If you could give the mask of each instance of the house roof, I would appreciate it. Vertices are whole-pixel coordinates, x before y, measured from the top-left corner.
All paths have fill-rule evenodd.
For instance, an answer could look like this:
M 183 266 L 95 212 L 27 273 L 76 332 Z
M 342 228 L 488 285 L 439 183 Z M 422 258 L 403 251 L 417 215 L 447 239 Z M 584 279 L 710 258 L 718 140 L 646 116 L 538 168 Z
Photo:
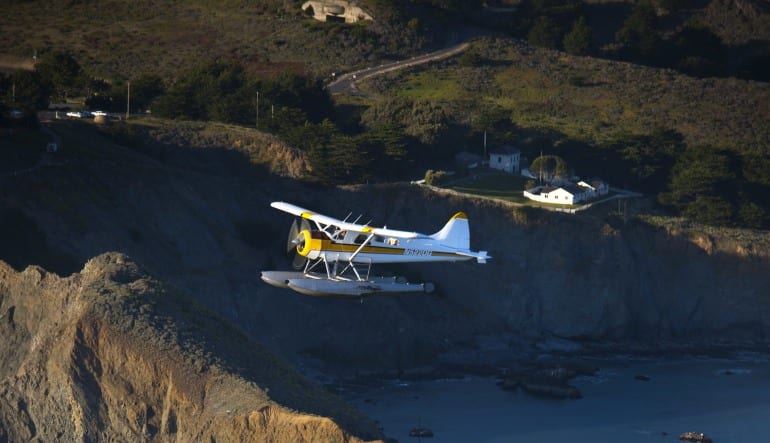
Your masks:
M 574 184 L 566 184 L 558 186 L 546 186 L 541 189 L 540 193 L 549 193 L 561 189 L 570 194 L 574 196 L 580 194 L 584 192 L 580 187 Z

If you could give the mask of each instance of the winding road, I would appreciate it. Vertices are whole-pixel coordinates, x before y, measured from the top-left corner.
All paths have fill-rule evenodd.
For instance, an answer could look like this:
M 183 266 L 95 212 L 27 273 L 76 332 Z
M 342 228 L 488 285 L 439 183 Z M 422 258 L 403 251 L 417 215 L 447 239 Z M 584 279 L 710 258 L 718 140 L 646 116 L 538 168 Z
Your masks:
M 326 86 L 330 94 L 340 94 L 345 93 L 353 95 L 368 96 L 357 88 L 356 82 L 368 78 L 381 74 L 401 69 L 451 57 L 467 49 L 470 43 L 465 42 L 437 51 L 403 60 L 368 68 L 336 76 L 334 80 Z

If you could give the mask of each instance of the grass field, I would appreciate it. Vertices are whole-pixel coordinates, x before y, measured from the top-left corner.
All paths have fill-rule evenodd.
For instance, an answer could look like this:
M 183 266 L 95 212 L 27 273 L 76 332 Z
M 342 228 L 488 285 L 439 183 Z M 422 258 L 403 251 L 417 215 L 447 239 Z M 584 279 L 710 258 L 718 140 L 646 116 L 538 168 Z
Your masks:
M 376 80 L 377 91 L 384 96 L 400 95 L 413 100 L 439 101 L 458 104 L 445 108 L 458 110 L 452 117 L 457 122 L 471 122 L 491 103 L 502 109 L 517 127 L 555 133 L 590 143 L 604 143 L 628 134 L 648 134 L 660 129 L 673 129 L 682 134 L 688 144 L 702 144 L 744 150 L 770 151 L 770 84 L 729 78 L 693 78 L 673 71 L 587 57 L 577 57 L 554 51 L 530 47 L 514 40 L 483 38 L 473 42 L 471 50 L 483 55 L 484 63 L 474 68 L 459 65 L 456 59 Z

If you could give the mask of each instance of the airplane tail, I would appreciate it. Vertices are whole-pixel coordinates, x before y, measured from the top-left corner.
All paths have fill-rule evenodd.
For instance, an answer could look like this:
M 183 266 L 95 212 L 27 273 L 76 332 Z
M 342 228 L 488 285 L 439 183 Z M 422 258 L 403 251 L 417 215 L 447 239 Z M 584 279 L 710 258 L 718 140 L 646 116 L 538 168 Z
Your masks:
M 464 212 L 458 212 L 450 219 L 442 229 L 431 236 L 434 239 L 454 248 L 469 250 L 470 246 L 470 242 L 469 225 L 467 217 Z

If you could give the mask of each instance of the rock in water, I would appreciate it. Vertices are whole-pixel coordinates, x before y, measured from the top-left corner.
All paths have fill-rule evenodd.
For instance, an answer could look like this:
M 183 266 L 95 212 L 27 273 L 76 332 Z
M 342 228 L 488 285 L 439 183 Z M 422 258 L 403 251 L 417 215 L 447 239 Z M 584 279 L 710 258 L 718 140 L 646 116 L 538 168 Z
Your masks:
M 702 443 L 713 443 L 712 440 L 703 433 L 691 432 L 684 432 L 679 436 L 679 440 L 686 441 Z

